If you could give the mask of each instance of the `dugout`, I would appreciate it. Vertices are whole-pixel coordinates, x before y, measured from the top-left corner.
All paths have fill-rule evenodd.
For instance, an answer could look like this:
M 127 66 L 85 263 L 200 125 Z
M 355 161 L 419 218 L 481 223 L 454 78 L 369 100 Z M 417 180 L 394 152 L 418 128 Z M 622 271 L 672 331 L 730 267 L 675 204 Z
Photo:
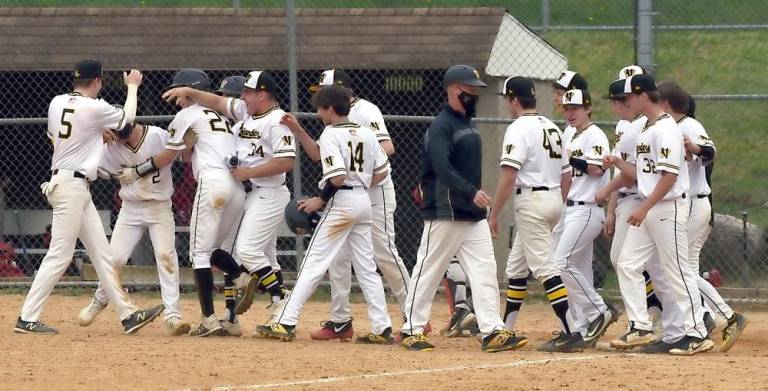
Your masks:
M 139 67 L 146 73 L 139 97 L 139 115 L 169 115 L 177 110 L 159 98 L 176 68 L 196 67 L 208 70 L 215 84 L 227 75 L 242 74 L 254 68 L 272 71 L 285 91 L 277 96 L 283 107 L 288 108 L 288 58 L 284 9 L 124 8 L 0 8 L 0 33 L 5 39 L 0 42 L 0 81 L 4 87 L 0 92 L 0 115 L 4 118 L 46 117 L 49 99 L 70 89 L 70 68 L 83 57 L 99 58 L 110 71 Z M 298 9 L 296 17 L 299 110 L 311 111 L 307 86 L 315 82 L 324 68 L 341 68 L 349 71 L 357 94 L 379 105 L 385 115 L 435 115 L 443 99 L 442 74 L 451 64 L 464 63 L 477 67 L 490 87 L 480 100 L 479 117 L 509 117 L 501 100 L 494 96 L 505 76 L 520 75 L 535 79 L 543 113 L 551 113 L 551 81 L 567 68 L 567 58 L 502 8 L 395 8 L 391 9 Z M 48 176 L 50 153 L 44 125 L 12 124 L 0 128 L 0 173 L 7 178 L 4 232 L 21 240 L 49 222 L 50 213 L 39 213 L 47 207 L 36 186 Z M 410 200 L 410 191 L 418 182 L 418 147 L 427 123 L 388 121 L 388 126 L 398 151 L 392 163 L 399 205 L 397 216 L 397 246 L 409 266 L 413 264 L 421 230 L 420 216 Z M 484 181 L 492 192 L 504 125 L 481 125 L 485 142 Z M 114 204 L 114 184 L 105 182 L 94 185 L 94 200 L 99 210 L 110 211 Z M 124 100 L 119 72 L 108 72 L 103 97 L 114 104 Z M 304 193 L 314 193 L 320 168 L 306 162 L 302 165 Z M 497 258 L 503 262 L 506 258 L 507 237 L 498 241 Z M 321 126 L 312 122 L 310 129 L 317 134 Z

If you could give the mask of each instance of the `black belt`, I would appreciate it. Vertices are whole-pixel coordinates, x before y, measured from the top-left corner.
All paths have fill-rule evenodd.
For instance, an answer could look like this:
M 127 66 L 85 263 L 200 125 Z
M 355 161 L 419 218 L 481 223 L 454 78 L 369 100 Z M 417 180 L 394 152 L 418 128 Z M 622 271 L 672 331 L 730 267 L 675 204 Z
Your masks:
M 581 201 L 576 201 L 568 200 L 566 201 L 566 205 L 567 207 L 576 206 L 580 206 L 589 204 L 589 203 Z
M 338 190 L 352 190 L 355 189 L 351 186 L 345 185 L 341 185 L 343 186 L 338 187 Z
M 619 198 L 625 198 L 634 195 L 638 194 L 636 193 L 625 193 L 619 192 L 618 195 Z
M 551 190 L 547 187 L 542 186 L 538 187 L 532 187 L 531 190 L 532 192 L 541 191 L 546 191 Z M 516 191 L 516 195 L 517 193 L 518 195 L 522 193 L 522 188 L 518 188 Z
M 85 175 L 79 172 L 75 171 L 73 174 L 73 177 L 82 179 L 86 179 Z M 57 169 L 53 171 L 53 175 L 57 175 L 59 171 L 58 169 Z
M 699 195 L 698 195 L 695 197 L 699 199 L 706 198 L 710 195 L 708 194 L 701 194 Z

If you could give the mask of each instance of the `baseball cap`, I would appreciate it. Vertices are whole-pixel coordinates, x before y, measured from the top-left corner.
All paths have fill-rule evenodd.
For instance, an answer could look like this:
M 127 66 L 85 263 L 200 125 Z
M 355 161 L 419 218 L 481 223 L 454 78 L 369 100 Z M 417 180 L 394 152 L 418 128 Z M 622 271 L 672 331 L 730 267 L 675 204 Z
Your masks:
M 624 92 L 626 94 L 634 93 L 635 94 L 639 94 L 645 92 L 657 91 L 657 87 L 654 79 L 652 76 L 645 74 L 635 75 L 625 79 Z
M 607 96 L 605 96 L 606 99 L 615 100 L 624 100 L 626 97 L 626 93 L 624 92 L 625 84 L 625 79 L 617 79 L 610 83 Z
M 480 78 L 478 70 L 473 67 L 466 65 L 454 65 L 447 70 L 444 76 L 444 81 L 443 85 L 447 86 L 451 84 L 461 84 L 478 87 L 488 87 Z
M 565 92 L 562 99 L 562 105 L 585 106 L 591 106 L 592 102 L 591 97 L 587 90 L 576 89 L 572 89 Z
M 585 78 L 579 74 L 575 72 L 571 71 L 564 71 L 558 78 L 554 83 L 554 88 L 562 90 L 570 90 L 575 89 L 588 90 L 588 84 Z
M 624 66 L 618 73 L 618 78 L 622 80 L 635 75 L 645 74 L 644 70 L 639 66 L 635 65 Z
M 351 88 L 351 81 L 348 75 L 345 71 L 338 69 L 330 69 L 322 72 L 320 79 L 316 85 L 311 85 L 309 88 L 310 92 L 317 92 L 321 87 L 331 85 L 339 85 L 347 88 Z
M 248 77 L 244 83 L 244 87 L 252 89 L 259 91 L 265 91 L 271 93 L 275 93 L 277 89 L 277 84 L 275 79 L 271 75 L 264 71 L 250 71 Z
M 88 80 L 103 77 L 103 70 L 102 65 L 99 61 L 91 59 L 84 59 L 79 62 L 75 65 L 74 74 L 74 80 Z
M 219 87 L 216 92 L 223 94 L 235 96 L 240 96 L 245 82 L 246 78 L 242 76 L 230 76 L 223 79 Z
M 535 87 L 531 79 L 523 77 L 517 76 L 507 78 L 504 82 L 501 91 L 496 95 L 506 96 L 512 98 L 518 98 L 535 97 Z

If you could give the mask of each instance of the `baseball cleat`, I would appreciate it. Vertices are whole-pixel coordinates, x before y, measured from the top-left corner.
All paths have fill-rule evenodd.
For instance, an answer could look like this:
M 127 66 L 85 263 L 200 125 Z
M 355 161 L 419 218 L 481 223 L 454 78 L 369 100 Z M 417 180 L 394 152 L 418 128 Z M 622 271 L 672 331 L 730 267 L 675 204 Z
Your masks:
M 246 312 L 250 308 L 253 303 L 254 296 L 257 290 L 259 283 L 259 279 L 257 275 L 252 275 L 245 288 L 242 290 L 241 295 L 238 295 L 237 300 L 235 307 L 235 314 L 240 315 Z
M 742 333 L 745 328 L 747 323 L 747 319 L 744 315 L 734 312 L 733 316 L 728 320 L 726 326 L 722 332 L 722 342 L 719 348 L 719 352 L 727 352 L 731 348 Z
M 283 297 L 280 301 L 276 302 L 270 302 L 265 308 L 270 311 L 270 315 L 266 323 L 268 324 L 273 323 L 277 323 L 278 317 L 280 313 L 284 307 L 287 301 L 288 295 L 290 294 L 290 290 L 283 289 Z
M 426 336 L 427 335 L 432 332 L 431 322 L 426 322 L 428 323 L 424 326 L 422 334 Z M 399 333 L 401 334 L 396 335 L 394 338 L 395 343 L 400 344 L 402 341 L 402 336 L 406 334 Z
M 310 334 L 311 339 L 316 340 L 329 340 L 338 339 L 344 342 L 350 340 L 354 334 L 354 330 L 352 324 L 352 319 L 342 323 L 338 323 L 330 321 L 321 322 L 321 328 L 313 331 Z
M 292 341 L 295 337 L 295 326 L 285 325 L 278 323 L 272 323 L 272 324 L 257 326 L 257 328 L 253 335 L 255 337 L 262 337 L 270 339 L 276 339 L 284 342 L 288 342 Z
M 135 333 L 136 332 L 154 320 L 159 315 L 163 312 L 164 308 L 162 304 L 147 310 L 138 310 L 122 321 L 123 328 L 126 335 Z
M 460 307 L 456 309 L 451 319 L 447 328 L 441 331 L 442 335 L 449 338 L 461 337 L 464 330 L 468 330 L 476 320 L 476 316 L 467 308 Z
M 238 319 L 235 319 L 233 323 L 227 320 L 220 320 L 220 323 L 224 332 L 223 334 L 224 336 L 241 337 L 243 335 L 241 325 Z
M 649 354 L 669 354 L 670 350 L 676 347 L 676 344 L 670 344 L 662 341 L 658 341 L 641 347 L 639 351 L 640 353 Z
M 513 331 L 503 330 L 496 330 L 483 339 L 481 350 L 491 353 L 508 350 L 512 350 L 520 348 L 526 345 L 528 341 L 525 336 L 517 337 Z
M 674 345 L 677 345 L 671 349 L 670 348 L 669 354 L 674 355 L 680 355 L 689 356 L 708 351 L 713 349 L 714 345 L 710 338 L 704 339 L 695 337 L 687 336 Z
M 615 323 L 620 315 L 620 313 L 618 309 L 612 305 L 608 304 L 608 309 L 600 314 L 600 315 L 588 324 L 586 335 L 583 338 L 585 342 L 591 342 L 596 340 L 603 336 L 611 324 Z
M 191 329 L 191 323 L 184 321 L 181 318 L 173 316 L 165 320 L 165 323 L 168 335 L 173 336 L 178 336 L 185 335 L 189 333 Z
M 79 313 L 78 318 L 78 322 L 80 326 L 86 326 L 90 325 L 101 312 L 106 308 L 107 304 L 101 304 L 94 296 L 91 300 L 87 306 L 82 309 Z
M 556 336 L 538 348 L 539 351 L 550 352 L 570 353 L 583 351 L 585 343 L 580 333 L 568 334 L 562 331 L 561 330 L 552 334 Z
M 651 344 L 657 341 L 657 338 L 653 331 L 636 329 L 633 326 L 629 331 L 620 337 L 610 342 L 611 347 L 618 349 L 630 349 L 639 346 L 643 346 Z
M 400 344 L 404 347 L 409 350 L 416 351 L 430 351 L 434 350 L 434 345 L 432 345 L 424 334 L 419 334 L 411 335 L 400 333 L 401 340 Z
M 200 323 L 194 328 L 190 330 L 189 335 L 192 336 L 204 337 L 211 336 L 225 336 L 225 331 L 220 322 L 214 315 L 206 317 L 202 318 Z
M 19 317 L 17 320 L 14 330 L 15 333 L 28 334 L 38 334 L 47 335 L 58 334 L 58 330 L 47 325 L 39 321 L 29 322 L 23 320 Z
M 392 334 L 391 327 L 387 327 L 381 334 L 376 334 L 371 332 L 364 336 L 356 338 L 356 343 L 369 344 L 376 344 L 389 345 L 394 344 L 394 340 Z
M 704 312 L 703 318 L 703 322 L 704 324 L 708 334 L 710 334 L 715 330 L 716 326 L 716 324 L 712 316 L 709 312 Z

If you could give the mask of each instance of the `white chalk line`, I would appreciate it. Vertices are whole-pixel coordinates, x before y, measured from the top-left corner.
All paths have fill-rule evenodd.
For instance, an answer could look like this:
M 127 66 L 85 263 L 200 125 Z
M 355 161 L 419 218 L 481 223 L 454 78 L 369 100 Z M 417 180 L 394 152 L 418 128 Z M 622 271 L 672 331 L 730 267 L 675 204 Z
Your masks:
M 472 370 L 493 369 L 512 368 L 526 366 L 542 366 L 550 363 L 565 362 L 572 362 L 585 361 L 613 357 L 630 356 L 635 357 L 638 355 L 632 354 L 624 354 L 620 355 L 612 354 L 604 355 L 579 356 L 575 357 L 558 357 L 536 360 L 519 360 L 505 363 L 473 365 L 449 367 L 420 369 L 391 372 L 384 372 L 378 373 L 347 376 L 331 377 L 276 383 L 269 383 L 246 385 L 228 385 L 212 387 L 211 390 L 216 391 L 251 390 L 258 389 L 320 384 L 340 382 L 352 380 L 361 380 L 419 374 L 428 374 Z

